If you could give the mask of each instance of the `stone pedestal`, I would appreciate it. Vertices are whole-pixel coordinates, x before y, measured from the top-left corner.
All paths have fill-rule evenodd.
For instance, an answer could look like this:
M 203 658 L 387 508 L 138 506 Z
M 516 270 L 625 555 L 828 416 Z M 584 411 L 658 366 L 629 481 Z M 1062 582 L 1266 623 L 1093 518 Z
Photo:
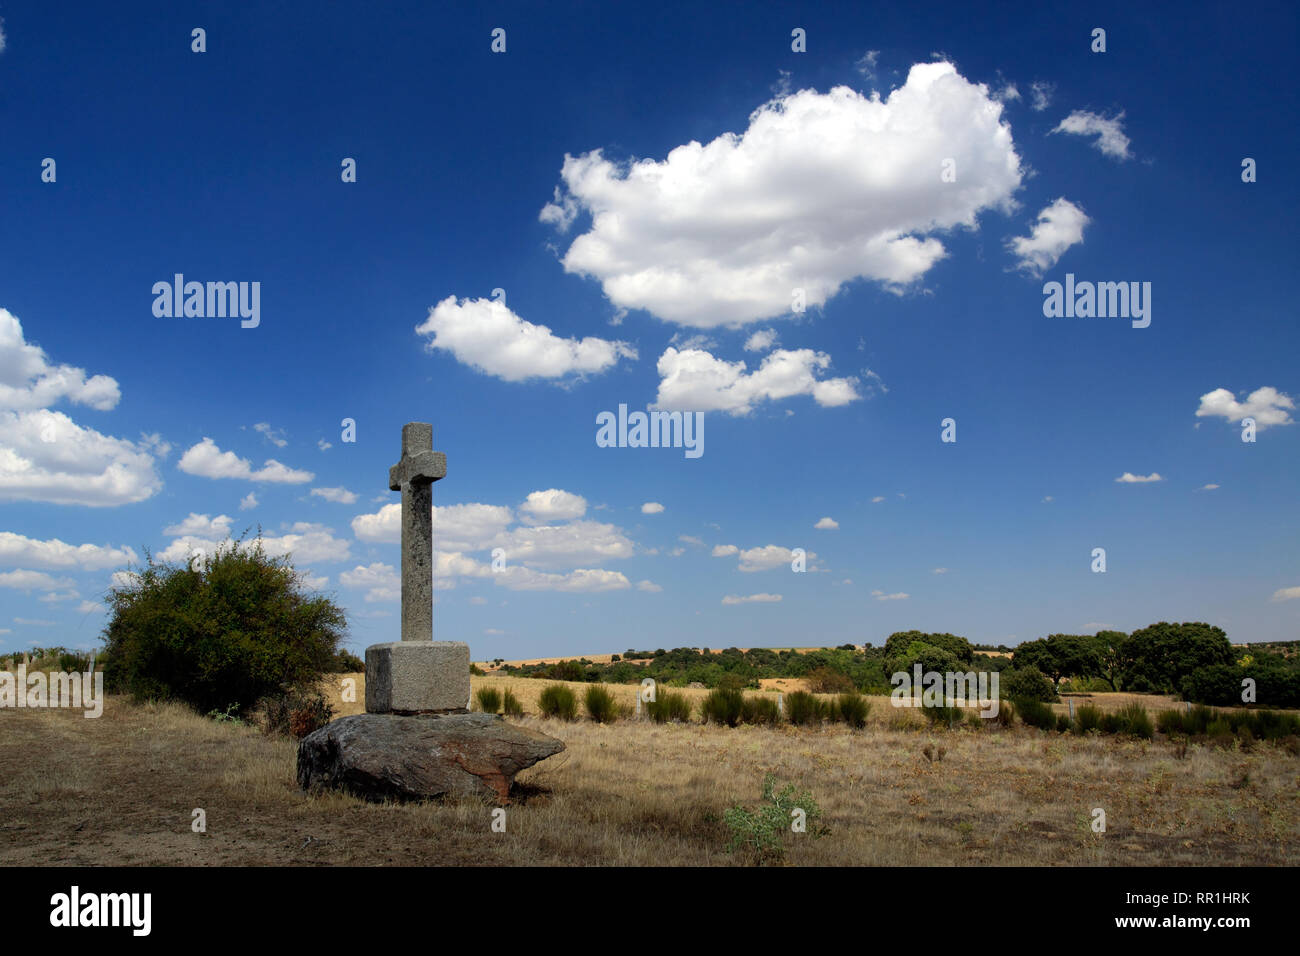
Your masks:
M 417 714 L 462 713 L 467 711 L 470 698 L 470 651 L 465 642 L 405 640 L 372 645 L 365 650 L 366 678 L 365 702 L 367 714 Z

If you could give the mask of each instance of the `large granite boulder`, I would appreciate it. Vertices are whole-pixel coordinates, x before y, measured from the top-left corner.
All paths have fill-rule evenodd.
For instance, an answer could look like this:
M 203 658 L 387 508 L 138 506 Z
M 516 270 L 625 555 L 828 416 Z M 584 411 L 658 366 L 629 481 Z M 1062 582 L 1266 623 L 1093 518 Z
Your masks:
M 299 743 L 297 771 L 298 783 L 305 790 L 328 788 L 341 789 L 367 800 L 415 800 L 446 796 L 477 796 L 505 803 L 516 773 L 565 749 L 564 743 L 540 732 L 510 724 L 499 717 L 482 713 L 439 715 L 359 714 L 338 719 L 308 735 Z

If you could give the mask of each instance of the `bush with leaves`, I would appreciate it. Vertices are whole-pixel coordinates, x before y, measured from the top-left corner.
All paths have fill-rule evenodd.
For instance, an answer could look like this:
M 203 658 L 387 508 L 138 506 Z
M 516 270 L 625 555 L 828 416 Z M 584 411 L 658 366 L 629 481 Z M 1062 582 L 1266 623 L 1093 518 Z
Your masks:
M 726 849 L 730 853 L 744 848 L 762 861 L 780 859 L 785 853 L 785 833 L 796 833 L 792 828 L 801 819 L 808 835 L 816 838 L 830 832 L 821 822 L 822 811 L 809 792 L 797 791 L 792 783 L 777 792 L 775 776 L 769 775 L 764 778 L 761 804 L 757 809 L 751 810 L 738 806 L 724 810 L 724 821 L 733 833 Z
M 523 713 L 522 705 L 516 696 L 512 691 L 508 689 L 504 691 L 502 702 L 503 713 L 507 716 L 512 717 L 521 717 Z
M 496 688 L 486 687 L 480 687 L 475 695 L 476 699 L 482 712 L 492 714 L 500 713 L 502 701 L 501 694 Z
M 691 721 L 692 707 L 688 698 L 678 693 L 666 692 L 661 689 L 656 692 L 656 699 L 646 703 L 646 712 L 655 723 L 681 722 L 683 723 Z
M 577 704 L 574 692 L 566 686 L 559 684 L 553 684 L 544 688 L 539 695 L 539 710 L 545 717 L 554 717 L 571 721 L 576 718 Z
M 705 723 L 716 723 L 735 728 L 741 720 L 744 710 L 744 694 L 736 689 L 718 688 L 709 693 L 704 700 L 700 711 Z
M 617 719 L 618 711 L 614 697 L 609 691 L 599 684 L 594 684 L 587 688 L 584 697 L 585 708 L 590 718 L 599 723 L 610 723 Z
M 1056 728 L 1056 715 L 1050 706 L 1036 699 L 1016 699 L 1014 705 L 1017 713 L 1026 725 L 1049 730 Z
M 769 696 L 745 696 L 742 706 L 742 722 L 748 724 L 760 724 L 773 725 L 780 722 L 780 712 L 776 700 Z
M 292 691 L 267 697 L 261 704 L 265 732 L 270 733 L 285 733 L 299 740 L 329 723 L 333 717 L 333 707 L 319 691 Z M 231 711 L 227 710 L 219 719 L 228 719 Z
M 866 724 L 871 705 L 866 699 L 856 692 L 840 694 L 835 703 L 835 711 L 837 719 L 845 723 L 854 729 L 862 729 Z
M 1043 674 L 1037 667 L 1027 665 L 1004 671 L 999 676 L 999 692 L 1003 697 L 1013 700 L 1030 700 L 1042 702 L 1053 702 L 1058 699 L 1055 687 L 1050 679 Z
M 136 700 L 176 700 L 190 704 L 202 713 L 233 704 L 243 713 L 263 698 L 293 690 L 311 688 L 334 667 L 347 624 L 343 610 L 323 596 L 305 593 L 288 557 L 274 558 L 265 553 L 260 536 L 249 544 L 242 539 L 224 544 L 209 558 L 181 566 L 156 561 L 146 552 L 148 564 L 130 576 L 129 582 L 110 590 L 111 617 L 102 637 L 106 643 L 105 680 L 112 689 L 132 695 Z
M 785 707 L 788 720 L 792 725 L 817 725 L 826 719 L 829 714 L 829 708 L 825 702 L 812 694 L 805 691 L 795 691 L 785 696 Z

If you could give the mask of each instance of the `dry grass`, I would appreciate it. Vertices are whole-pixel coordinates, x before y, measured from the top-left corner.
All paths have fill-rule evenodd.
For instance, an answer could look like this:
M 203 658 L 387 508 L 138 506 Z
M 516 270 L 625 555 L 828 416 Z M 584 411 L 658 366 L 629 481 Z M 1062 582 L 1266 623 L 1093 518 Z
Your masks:
M 246 727 L 213 722 L 176 706 L 136 706 L 113 696 L 97 721 L 66 711 L 0 711 L 0 757 L 7 772 L 0 780 L 0 864 L 359 865 L 702 865 L 746 862 L 723 852 L 729 834 L 721 816 L 729 805 L 756 805 L 766 772 L 811 792 L 824 811 L 830 839 L 790 835 L 787 863 L 812 865 L 1017 864 L 1040 865 L 1296 865 L 1300 854 L 1300 760 L 1269 744 L 1244 752 L 1192 745 L 1180 760 L 1169 743 L 1044 734 L 1027 728 L 929 732 L 916 712 L 894 710 L 877 698 L 866 731 L 684 725 L 563 723 L 527 717 L 521 722 L 562 739 L 569 749 L 520 775 L 521 797 L 507 812 L 507 833 L 491 832 L 491 808 L 475 801 L 403 806 L 370 805 L 342 795 L 304 796 L 294 787 L 295 743 Z M 531 713 L 544 681 L 488 677 L 474 683 L 512 689 Z M 1095 806 L 1106 811 L 1107 833 L 1094 834 L 1089 826 Z M 191 832 L 191 811 L 206 809 L 207 833 Z M 928 761 L 921 752 L 928 743 L 946 750 L 941 760 Z M 616 696 L 630 703 L 635 687 L 609 686 Z M 360 702 L 338 708 L 360 713 Z

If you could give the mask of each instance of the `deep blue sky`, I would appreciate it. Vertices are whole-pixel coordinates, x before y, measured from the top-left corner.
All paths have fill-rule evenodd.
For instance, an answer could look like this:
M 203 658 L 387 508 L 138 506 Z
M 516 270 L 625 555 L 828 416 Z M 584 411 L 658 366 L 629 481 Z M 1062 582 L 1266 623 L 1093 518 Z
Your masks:
M 398 608 L 389 586 L 399 547 L 353 523 L 399 499 L 386 486 L 404 421 L 430 420 L 449 475 L 434 487 L 435 504 L 496 506 L 460 513 L 477 521 L 439 585 L 435 638 L 468 640 L 477 659 L 646 647 L 878 643 L 896 629 L 946 630 L 993 643 L 1171 620 L 1209 620 L 1238 641 L 1295 639 L 1300 615 L 1297 472 L 1296 381 L 1296 14 L 1290 6 L 1045 9 L 1045 5 L 680 4 L 494 5 L 466 12 L 430 5 L 0 4 L 0 306 L 22 329 L 0 344 L 0 519 L 0 648 L 94 644 L 116 555 L 187 550 L 176 527 L 193 513 L 237 533 L 258 523 L 306 568 L 353 613 L 351 647 L 397 638 Z M 826 97 L 837 85 L 888 99 L 916 65 L 939 61 L 1001 112 L 1021 173 L 967 228 L 900 230 L 942 243 L 946 255 L 897 288 L 850 269 L 837 293 L 804 314 L 686 323 L 633 304 L 623 316 L 596 276 L 565 269 L 564 255 L 594 224 L 582 202 L 567 232 L 538 218 L 560 186 L 565 155 L 663 163 L 677 146 L 746 133 L 754 110 L 788 94 Z M 756 369 L 771 349 L 824 353 L 815 379 L 854 378 L 856 399 L 835 405 L 806 394 L 756 399 L 744 415 L 709 406 L 701 459 L 667 449 L 597 448 L 595 415 L 654 404 L 669 347 Z M 512 316 L 569 340 L 591 337 L 635 349 L 597 371 L 510 381 L 415 332 L 439 301 L 488 299 L 499 286 Z M 680 216 L 622 193 L 621 224 L 648 230 L 621 250 L 643 265 L 764 203 L 787 203 L 812 239 L 855 229 L 855 215 L 798 217 L 836 185 L 780 166 L 779 149 L 755 142 L 751 157 L 777 171 L 781 189 L 700 176 L 730 201 Z M 1153 320 L 1044 318 L 1042 285 L 1071 272 L 1080 280 L 1151 282 Z M 187 279 L 261 282 L 261 321 L 154 317 L 152 286 L 180 271 Z M 1059 196 L 1087 214 L 1084 232 L 1036 276 L 1008 249 Z M 268 458 L 313 477 L 293 483 L 217 477 L 178 464 L 203 439 L 260 469 Z M 1241 403 L 1261 388 L 1280 394 L 1254 444 L 1241 442 L 1240 414 L 1202 414 L 1202 397 L 1223 388 Z M 120 401 L 78 401 L 74 389 L 31 398 L 38 382 L 66 366 L 116 381 Z M 119 491 L 67 495 L 108 467 L 83 449 L 108 444 L 137 464 Z M 1127 155 L 1104 153 L 1096 136 L 1051 132 L 1075 113 L 1119 123 Z M 813 551 L 811 573 L 793 574 L 786 559 L 751 572 L 725 546 Z M 989 151 L 957 104 L 934 121 L 954 150 Z M 853 210 L 930 209 L 888 185 L 843 200 Z M 866 138 L 843 173 L 902 169 Z M 532 491 L 567 491 L 556 513 L 520 509 Z M 51 411 L 71 421 L 53 442 L 29 444 Z M 517 573 L 495 576 L 483 567 L 501 543 Z M 709 247 L 735 265 L 751 250 L 735 240 Z M 705 282 L 680 293 L 684 309 L 719 292 Z M 775 346 L 746 351 L 750 334 L 776 331 Z M 940 443 L 940 420 L 957 419 L 957 443 Z M 539 525 L 576 544 L 556 555 Z M 1241 182 L 1242 157 L 1258 161 L 1258 182 Z M 340 182 L 342 158 L 357 160 L 357 183 Z M 1089 51 L 1093 27 L 1107 30 L 1106 53 Z M 1094 547 L 1107 549 L 1107 573 L 1089 570 Z M 490 52 L 492 28 L 507 30 L 507 52 Z M 792 28 L 807 30 L 807 53 L 791 52 Z M 356 419 L 357 442 L 341 442 L 341 419 Z M 192 28 L 206 29 L 207 52 L 191 52 Z M 41 182 L 43 158 L 57 160 L 57 182 Z M 801 133 L 776 144 L 804 158 Z M 744 241 L 772 223 L 737 226 Z

